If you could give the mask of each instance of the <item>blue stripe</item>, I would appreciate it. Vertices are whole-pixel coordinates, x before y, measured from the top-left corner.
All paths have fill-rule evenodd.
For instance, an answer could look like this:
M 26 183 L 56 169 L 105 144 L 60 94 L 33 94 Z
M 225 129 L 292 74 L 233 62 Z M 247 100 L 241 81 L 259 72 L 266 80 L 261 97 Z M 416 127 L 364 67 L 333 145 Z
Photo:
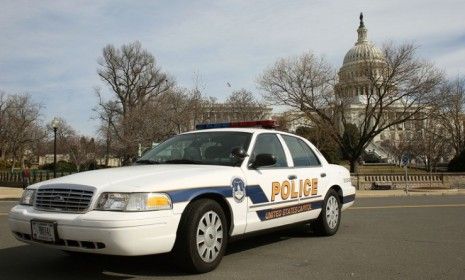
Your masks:
M 253 204 L 268 202 L 269 202 L 268 198 L 267 197 L 260 186 L 258 185 L 251 185 L 246 188 L 246 193 L 248 197 L 252 200 Z
M 187 189 L 171 191 L 167 192 L 169 195 L 173 203 L 183 202 L 185 201 L 189 201 L 200 195 L 208 193 L 212 193 L 221 195 L 224 197 L 232 197 L 232 188 L 229 186 L 219 186 L 217 187 L 206 187 L 190 189 Z
M 218 186 L 214 187 L 204 187 L 198 188 L 169 191 L 167 193 L 170 197 L 173 203 L 177 203 L 182 202 L 189 201 L 200 195 L 208 193 L 212 193 L 221 195 L 224 197 L 232 197 L 232 190 L 231 186 Z M 252 185 L 246 187 L 246 195 L 251 199 L 254 204 L 258 203 L 269 202 L 265 194 L 262 189 L 259 185 Z

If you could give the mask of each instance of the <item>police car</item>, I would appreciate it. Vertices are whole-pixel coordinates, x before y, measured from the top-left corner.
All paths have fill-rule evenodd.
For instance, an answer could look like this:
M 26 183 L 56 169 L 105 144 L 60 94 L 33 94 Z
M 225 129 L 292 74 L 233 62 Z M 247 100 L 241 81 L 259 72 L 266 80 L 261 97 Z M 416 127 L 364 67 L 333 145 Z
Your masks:
M 207 272 L 217 267 L 224 254 L 227 243 L 230 238 L 250 233 L 296 223 L 310 223 L 316 233 L 329 236 L 336 233 L 341 223 L 341 211 L 353 205 L 355 197 L 355 188 L 351 185 L 350 174 L 346 168 L 328 163 L 319 151 L 306 139 L 292 134 L 274 130 L 274 121 L 259 121 L 197 125 L 197 130 L 172 137 L 147 152 L 132 166 L 84 172 L 42 182 L 29 186 L 25 191 L 18 205 L 11 209 L 8 222 L 15 237 L 23 242 L 47 246 L 67 251 L 129 256 L 144 255 L 173 252 L 178 266 L 193 272 Z

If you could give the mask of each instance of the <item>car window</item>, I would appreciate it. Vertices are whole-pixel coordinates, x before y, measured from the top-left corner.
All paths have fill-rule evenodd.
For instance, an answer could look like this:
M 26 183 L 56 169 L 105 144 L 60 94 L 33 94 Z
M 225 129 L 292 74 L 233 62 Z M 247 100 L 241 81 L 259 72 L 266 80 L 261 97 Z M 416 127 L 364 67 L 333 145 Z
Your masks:
M 256 155 L 261 154 L 273 154 L 276 158 L 276 164 L 271 167 L 288 167 L 285 154 L 281 143 L 275 134 L 269 133 L 265 133 L 257 136 L 254 148 L 251 155 L 251 163 L 254 160 Z
M 178 135 L 171 138 L 144 154 L 136 163 L 145 164 L 202 164 L 217 165 L 236 166 L 242 161 L 232 156 L 231 152 L 234 147 L 241 147 L 246 150 L 248 149 L 252 134 L 243 132 L 198 132 Z
M 311 148 L 302 140 L 298 138 L 287 135 L 281 135 L 289 149 L 293 159 L 294 167 L 313 166 L 317 166 L 321 164 L 319 160 Z

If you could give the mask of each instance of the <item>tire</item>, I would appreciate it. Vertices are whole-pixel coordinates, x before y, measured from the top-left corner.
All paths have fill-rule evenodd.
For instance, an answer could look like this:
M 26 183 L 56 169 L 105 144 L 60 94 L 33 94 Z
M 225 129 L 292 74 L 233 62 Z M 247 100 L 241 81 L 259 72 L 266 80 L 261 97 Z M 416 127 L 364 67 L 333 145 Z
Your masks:
M 337 193 L 334 189 L 330 189 L 327 194 L 325 198 L 323 203 L 321 212 L 319 216 L 316 220 L 311 223 L 311 227 L 314 233 L 318 235 L 325 236 L 331 236 L 335 234 L 338 230 L 340 224 L 341 218 L 341 203 L 339 197 Z
M 178 229 L 176 242 L 173 251 L 176 263 L 182 270 L 192 273 L 203 273 L 208 272 L 216 268 L 219 264 L 224 254 L 228 238 L 228 227 L 225 214 L 221 206 L 213 200 L 207 199 L 199 199 L 189 204 L 183 214 Z

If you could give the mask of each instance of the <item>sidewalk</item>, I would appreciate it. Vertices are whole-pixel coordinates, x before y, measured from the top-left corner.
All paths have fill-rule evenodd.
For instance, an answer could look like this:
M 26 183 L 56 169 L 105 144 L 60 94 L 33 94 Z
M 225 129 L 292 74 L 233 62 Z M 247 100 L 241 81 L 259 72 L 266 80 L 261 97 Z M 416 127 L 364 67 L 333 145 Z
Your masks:
M 465 195 L 465 189 L 446 189 L 442 190 L 410 190 L 408 194 L 403 190 L 356 190 L 356 198 L 373 197 L 394 197 L 415 196 L 438 195 Z M 0 201 L 9 200 L 20 200 L 23 190 L 19 188 L 0 187 Z
M 4 187 L 0 186 L 0 201 L 5 200 L 18 200 L 21 198 L 23 191 L 23 189 L 22 188 L 18 188 Z

